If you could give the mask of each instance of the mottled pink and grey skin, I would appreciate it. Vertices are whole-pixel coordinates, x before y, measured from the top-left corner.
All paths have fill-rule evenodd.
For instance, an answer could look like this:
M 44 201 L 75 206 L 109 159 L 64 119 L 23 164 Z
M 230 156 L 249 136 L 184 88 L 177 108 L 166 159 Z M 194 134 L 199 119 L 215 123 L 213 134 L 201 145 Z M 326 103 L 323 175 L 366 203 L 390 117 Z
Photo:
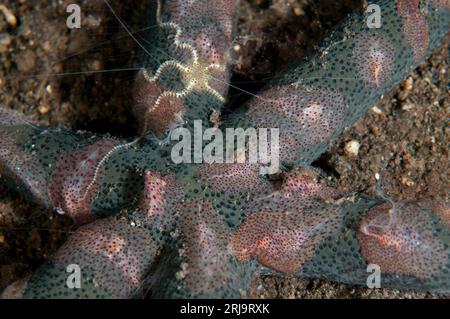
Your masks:
M 162 136 L 168 129 L 178 126 L 184 122 L 186 113 L 190 110 L 186 107 L 184 97 L 197 94 L 207 85 L 216 92 L 217 96 L 224 98 L 227 92 L 230 75 L 229 65 L 230 59 L 229 51 L 231 47 L 233 39 L 235 0 L 220 1 L 216 0 L 209 1 L 169 0 L 160 2 L 158 7 L 161 13 L 156 22 L 166 31 L 170 33 L 171 49 L 166 58 L 166 64 L 153 72 L 148 71 L 141 71 L 136 80 L 135 87 L 135 104 L 134 109 L 142 134 L 149 132 Z M 165 75 L 178 75 L 184 89 L 177 89 L 162 82 Z
M 111 298 L 127 298 L 141 294 L 142 284 L 146 277 L 148 271 L 159 252 L 161 245 L 157 243 L 143 226 L 148 224 L 162 229 L 175 219 L 175 211 L 181 207 L 176 205 L 180 205 L 183 192 L 177 184 L 173 176 L 160 176 L 157 172 L 148 171 L 145 175 L 145 189 L 140 203 L 140 207 L 134 217 L 135 223 L 123 217 L 112 217 L 99 219 L 79 227 L 57 251 L 51 258 L 53 265 L 64 272 L 68 265 L 78 265 L 82 271 L 90 274 L 99 288 L 108 292 Z M 4 299 L 21 299 L 30 279 L 29 276 L 10 285 L 2 293 L 0 297 Z M 80 221 L 80 209 L 70 216 L 76 220 Z
M 150 221 L 152 218 L 166 214 L 167 210 L 171 210 L 176 203 L 183 198 L 183 188 L 179 185 L 178 185 L 174 175 L 161 176 L 158 172 L 151 171 L 147 171 L 145 175 L 145 183 L 144 194 L 141 200 L 140 207 L 143 213 L 143 218 Z
M 30 155 L 24 152 L 15 143 L 14 132 L 0 132 L 0 170 L 4 175 L 9 177 L 21 184 L 33 195 L 40 204 L 45 205 L 49 205 L 49 200 L 47 192 L 47 182 L 40 172 L 40 168 L 38 164 Z
M 134 88 L 134 105 L 133 110 L 136 115 L 140 133 L 144 134 L 150 131 L 158 136 L 162 136 L 168 128 L 180 122 L 186 111 L 186 109 L 181 98 L 173 96 L 168 96 L 161 99 L 158 107 L 154 106 L 160 96 L 169 89 L 162 84 L 155 82 L 150 82 L 145 78 L 143 73 L 140 71 L 136 78 Z
M 48 189 L 49 195 L 53 206 L 61 213 L 69 215 L 76 223 L 83 224 L 91 222 L 97 218 L 90 210 L 93 201 L 99 189 L 101 183 L 103 168 L 100 164 L 102 160 L 118 143 L 112 139 L 103 139 L 95 143 L 75 152 L 74 154 L 66 154 L 62 155 L 55 168 Z
M 249 111 L 247 114 L 248 122 L 254 127 L 279 128 L 280 134 L 280 160 L 290 162 L 297 158 L 301 152 L 311 144 L 317 144 L 327 140 L 337 127 L 341 126 L 347 111 L 347 106 L 341 94 L 338 92 L 325 88 L 310 88 L 295 84 L 273 87 L 262 93 L 249 104 Z
M 226 192 L 231 194 L 242 191 L 246 191 L 253 193 L 263 194 L 269 192 L 273 187 L 268 181 L 261 178 L 260 173 L 259 165 L 247 162 L 243 163 L 237 163 L 229 164 L 225 163 L 217 164 L 202 164 L 198 172 L 198 178 L 206 182 L 213 190 Z
M 259 176 L 257 166 L 248 163 L 225 165 L 176 165 L 170 162 L 168 148 L 159 139 L 166 137 L 167 130 L 198 115 L 207 121 L 212 114 L 211 104 L 224 105 L 220 95 L 226 91 L 225 86 L 214 86 L 207 67 L 214 64 L 228 64 L 227 51 L 232 42 L 232 19 L 235 1 L 180 0 L 163 2 L 158 20 L 159 27 L 168 33 L 166 46 L 172 51 L 165 69 L 139 72 L 135 107 L 144 122 L 142 135 L 149 132 L 160 136 L 141 138 L 132 150 L 126 148 L 112 160 L 107 156 L 123 143 L 112 139 L 61 134 L 57 129 L 46 129 L 46 134 L 73 144 L 66 148 L 64 142 L 57 145 L 58 152 L 43 147 L 40 163 L 35 163 L 27 140 L 31 136 L 43 144 L 41 132 L 12 112 L 1 111 L 0 134 L 6 138 L 1 154 L 27 154 L 20 166 L 47 165 L 59 154 L 49 173 L 49 202 L 81 223 L 103 212 L 111 215 L 79 227 L 46 265 L 29 278 L 10 287 L 4 293 L 4 297 L 53 298 L 78 295 L 64 287 L 67 264 L 79 264 L 90 277 L 82 296 L 125 298 L 134 297 L 151 281 L 152 297 L 246 297 L 253 276 L 264 271 L 283 275 L 334 278 L 347 283 L 366 284 L 368 263 L 377 263 L 381 268 L 383 279 L 393 287 L 426 289 L 443 294 L 449 294 L 448 204 L 432 200 L 415 203 L 387 203 L 361 195 L 340 193 L 322 181 L 313 170 L 297 167 L 311 164 L 317 157 L 316 146 L 326 144 L 366 110 L 370 108 L 379 96 L 385 93 L 413 67 L 440 41 L 449 28 L 442 18 L 447 11 L 434 11 L 424 17 L 417 13 L 417 1 L 398 1 L 378 0 L 393 28 L 383 33 L 363 28 L 342 42 L 343 33 L 335 32 L 330 36 L 334 42 L 320 62 L 297 64 L 273 81 L 230 122 L 255 127 L 275 127 L 281 130 L 281 161 L 288 164 L 275 183 L 272 176 Z M 168 71 L 181 73 L 181 80 L 165 84 L 158 76 Z M 18 165 L 7 156 L 0 157 L 1 169 L 14 172 Z M 32 170 L 33 176 L 14 174 L 20 180 L 39 180 L 44 175 Z M 137 185 L 140 191 L 133 197 L 124 194 L 123 188 Z M 179 50 L 190 53 L 181 60 L 171 57 Z M 355 62 L 344 66 L 338 61 L 354 56 Z M 420 32 L 414 40 L 410 35 L 417 26 Z M 134 202 L 123 208 L 121 198 Z M 229 74 L 226 67 L 221 72 L 227 78 Z M 352 21 L 346 21 L 345 27 L 352 28 Z M 315 73 L 316 83 L 307 77 Z M 372 45 L 365 45 L 367 38 L 373 41 Z M 404 61 L 391 60 L 401 56 Z M 436 35 L 428 30 L 440 30 Z M 61 154 L 60 149 L 70 150 Z
M 358 231 L 358 237 L 363 257 L 370 263 L 379 265 L 384 272 L 402 275 L 409 275 L 421 278 L 426 278 L 446 267 L 449 256 L 449 252 L 439 240 L 433 230 L 433 225 L 428 211 L 421 209 L 420 203 L 397 203 L 393 206 L 386 204 L 378 206 L 365 213 L 361 221 Z M 436 202 L 430 201 L 432 207 Z
M 47 182 L 40 172 L 39 164 L 30 155 L 26 153 L 15 144 L 16 140 L 14 131 L 14 127 L 21 125 L 28 125 L 32 126 L 37 124 L 20 113 L 16 111 L 7 109 L 0 105 L 0 125 L 10 129 L 0 133 L 0 172 L 5 175 L 15 180 L 20 184 L 24 184 L 27 189 L 41 205 L 48 205 L 49 199 L 46 191 L 47 187 Z
M 183 220 L 181 231 L 183 238 L 183 253 L 186 257 L 186 262 L 177 275 L 182 276 L 190 290 L 196 293 L 213 290 L 226 284 L 227 280 L 237 280 L 233 278 L 233 273 L 229 267 L 228 259 L 232 258 L 232 254 L 228 247 L 231 235 L 227 230 L 218 214 L 210 202 L 202 199 L 194 199 L 179 206 L 180 214 L 179 218 Z
M 316 174 L 312 169 L 296 169 L 285 175 L 283 183 L 279 189 L 273 189 L 267 194 L 260 192 L 260 196 L 257 196 L 248 202 L 243 208 L 250 213 L 260 211 L 272 212 L 293 210 L 294 211 L 300 208 L 305 208 L 312 207 L 320 203 L 330 201 L 341 196 L 335 189 L 328 186 L 323 182 L 318 181 Z
M 450 228 L 450 203 L 444 200 L 438 200 L 426 199 L 419 202 L 418 201 L 418 205 L 423 208 L 428 209 L 432 211 L 438 216 L 440 220 L 444 223 Z
M 392 44 L 377 34 L 371 35 L 362 34 L 358 37 L 357 44 L 353 52 L 353 57 L 358 63 L 362 79 L 367 83 L 377 88 L 388 80 L 392 73 L 394 60 L 394 49 Z
M 405 38 L 412 48 L 416 60 L 420 61 L 423 57 L 429 45 L 429 31 L 427 22 L 425 18 L 426 10 L 429 8 L 423 8 L 418 4 L 422 3 L 418 0 L 399 0 L 397 6 L 398 14 L 404 18 L 403 27 L 403 33 Z M 438 2 L 437 5 L 441 5 Z
M 203 1 L 181 0 L 165 0 L 163 6 L 163 12 L 165 12 L 170 16 L 169 21 L 178 24 L 182 31 L 182 40 L 195 46 L 203 60 L 209 64 L 217 63 L 222 64 L 227 64 L 227 53 L 231 46 L 233 39 L 234 17 L 236 6 L 236 0 L 219 0 Z
M 113 298 L 124 298 L 137 294 L 148 270 L 158 251 L 156 244 L 147 231 L 141 228 L 132 226 L 129 221 L 112 217 L 99 220 L 79 228 L 56 253 L 52 258 L 53 263 L 56 268 L 65 269 L 67 265 L 76 264 L 84 271 L 88 271 L 94 276 L 96 284 L 110 293 Z
M 280 190 L 249 204 L 246 208 L 250 213 L 248 218 L 241 224 L 232 240 L 233 251 L 238 260 L 248 261 L 252 255 L 263 265 L 289 275 L 293 275 L 299 272 L 303 264 L 315 255 L 314 248 L 316 244 L 331 236 L 339 230 L 341 219 L 338 206 L 331 205 L 320 210 L 311 210 L 310 207 L 317 206 L 325 203 L 338 193 L 325 185 L 314 180 L 312 172 L 303 171 L 301 172 L 294 172 L 286 178 Z
M 439 8 L 450 8 L 450 1 L 448 0 L 432 0 L 430 1 L 433 6 Z

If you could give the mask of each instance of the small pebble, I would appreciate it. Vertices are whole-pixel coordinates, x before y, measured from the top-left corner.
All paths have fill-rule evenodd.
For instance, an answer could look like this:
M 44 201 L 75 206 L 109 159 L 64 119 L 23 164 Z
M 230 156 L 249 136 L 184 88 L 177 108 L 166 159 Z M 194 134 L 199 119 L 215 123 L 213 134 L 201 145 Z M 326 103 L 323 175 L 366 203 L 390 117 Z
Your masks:
M 376 106 L 375 105 L 372 109 L 371 108 L 372 112 L 379 115 L 383 114 L 383 111 L 379 108 Z
M 407 186 L 410 187 L 414 185 L 414 181 L 413 181 L 409 178 L 407 177 L 403 177 L 402 176 L 401 181 L 402 184 Z
M 296 16 L 300 16 L 304 15 L 304 13 L 303 9 L 299 6 L 295 6 L 294 8 L 293 6 L 293 11 Z
M 42 115 L 43 115 L 47 114 L 50 110 L 49 106 L 47 105 L 40 105 L 38 109 L 39 113 Z
M 409 91 L 411 91 L 413 87 L 413 81 L 412 77 L 409 77 L 403 82 L 403 86 L 404 90 Z
M 0 4 L 0 10 L 3 14 L 4 15 L 7 22 L 11 28 L 16 28 L 17 24 L 17 19 L 10 9 L 9 9 L 4 5 Z
M 412 109 L 414 109 L 415 105 L 411 103 L 406 103 L 402 105 L 401 109 L 404 111 L 408 111 Z
M 358 156 L 360 145 L 360 143 L 359 142 L 355 140 L 351 140 L 345 144 L 344 150 L 347 155 L 354 157 Z
M 53 90 L 51 85 L 49 85 L 51 84 L 47 85 L 45 89 L 48 94 L 52 94 Z

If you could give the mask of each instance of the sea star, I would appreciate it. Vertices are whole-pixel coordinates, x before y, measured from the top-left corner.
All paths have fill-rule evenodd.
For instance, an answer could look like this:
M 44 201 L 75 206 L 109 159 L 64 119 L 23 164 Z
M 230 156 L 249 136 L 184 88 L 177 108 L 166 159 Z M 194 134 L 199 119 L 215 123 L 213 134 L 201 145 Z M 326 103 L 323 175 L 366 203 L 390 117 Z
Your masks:
M 376 0 L 383 12 L 383 28 L 368 29 L 365 15 L 356 12 L 326 41 L 327 55 L 312 53 L 283 72 L 238 113 L 228 114 L 219 129 L 227 127 L 275 127 L 280 129 L 280 158 L 283 164 L 282 179 L 277 181 L 259 174 L 258 166 L 248 162 L 228 164 L 175 164 L 171 159 L 172 141 L 163 143 L 175 128 L 181 126 L 193 131 L 194 120 L 203 120 L 204 126 L 214 126 L 208 120 L 222 108 L 227 94 L 229 50 L 233 42 L 235 0 L 168 0 L 156 1 L 153 12 L 157 30 L 148 33 L 148 42 L 142 43 L 145 67 L 136 78 L 135 111 L 141 124 L 139 136 L 130 142 L 83 132 L 71 132 L 58 128 L 39 127 L 14 111 L 0 107 L 0 170 L 20 192 L 31 194 L 41 203 L 71 216 L 80 226 L 50 260 L 30 276 L 8 287 L 2 297 L 45 298 L 109 297 L 126 298 L 137 296 L 142 289 L 151 288 L 151 297 L 247 297 L 252 279 L 259 273 L 326 278 L 347 283 L 366 285 L 368 264 L 379 264 L 384 286 L 420 289 L 443 294 L 450 294 L 448 204 L 439 202 L 393 203 L 360 195 L 341 194 L 321 181 L 313 169 L 307 167 L 344 129 L 358 118 L 438 44 L 449 29 L 448 4 L 432 0 L 430 10 L 419 18 L 416 1 Z M 69 286 L 67 268 L 75 264 L 81 270 L 80 287 Z M 420 37 L 412 38 L 412 21 L 419 21 Z

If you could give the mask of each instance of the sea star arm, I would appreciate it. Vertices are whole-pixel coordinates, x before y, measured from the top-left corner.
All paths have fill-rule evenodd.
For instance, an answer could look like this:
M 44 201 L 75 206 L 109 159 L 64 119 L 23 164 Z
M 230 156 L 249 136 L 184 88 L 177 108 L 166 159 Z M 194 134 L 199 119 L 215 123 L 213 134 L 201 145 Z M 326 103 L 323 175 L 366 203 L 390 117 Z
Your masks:
M 246 297 L 253 275 L 265 270 L 293 276 L 323 277 L 349 283 L 366 284 L 368 263 L 378 264 L 386 284 L 401 288 L 414 288 L 448 294 L 448 206 L 435 203 L 386 203 L 361 196 L 350 198 L 322 185 L 301 169 L 291 169 L 299 165 L 310 165 L 334 138 L 358 118 L 437 46 L 449 29 L 448 6 L 440 1 L 431 1 L 432 8 L 426 16 L 418 13 L 415 0 L 376 1 L 383 12 L 383 28 L 368 29 L 365 15 L 355 13 L 321 45 L 321 52 L 313 52 L 281 74 L 254 99 L 248 103 L 238 117 L 231 116 L 225 122 L 236 127 L 280 128 L 281 163 L 286 170 L 281 186 L 259 174 L 259 165 L 250 163 L 218 164 L 174 164 L 170 158 L 171 145 L 162 145 L 156 140 L 167 137 L 173 119 L 180 115 L 177 99 L 191 103 L 185 125 L 198 118 L 206 119 L 206 101 L 214 101 L 216 108 L 224 103 L 207 88 L 215 88 L 202 76 L 205 65 L 196 62 L 203 54 L 186 54 L 179 69 L 172 61 L 163 70 L 175 69 L 180 76 L 174 95 L 163 88 L 169 106 L 155 116 L 150 126 L 145 120 L 139 139 L 129 142 L 64 132 L 58 129 L 37 128 L 29 123 L 19 123 L 17 117 L 8 115 L 0 124 L 0 134 L 9 134 L 1 154 L 12 154 L 20 146 L 18 154 L 24 158 L 24 175 L 11 174 L 25 185 L 39 185 L 40 175 L 27 167 L 29 158 L 48 160 L 48 154 L 58 154 L 62 157 L 51 156 L 51 165 L 43 180 L 55 207 L 62 206 L 67 211 L 82 211 L 80 222 L 91 221 L 90 216 L 117 215 L 82 226 L 48 264 L 29 279 L 12 287 L 23 288 L 16 296 L 35 297 L 63 297 L 67 294 L 62 275 L 68 262 L 78 261 L 87 272 L 86 283 L 90 296 L 130 297 L 142 287 L 150 286 L 154 297 Z M 167 13 L 157 17 L 163 41 L 172 33 L 177 52 L 196 46 L 196 39 L 203 39 L 189 15 L 193 7 L 172 5 L 206 4 L 202 1 L 174 1 L 161 2 L 158 9 Z M 162 73 L 148 66 L 147 72 L 141 72 L 142 83 L 163 80 Z M 155 97 L 154 91 L 138 86 L 144 93 L 138 94 L 137 106 Z M 7 172 L 16 167 L 9 157 L 2 157 L 2 169 Z M 114 275 L 110 278 L 95 270 L 94 264 L 105 265 Z M 122 295 L 116 291 L 114 280 L 131 286 Z M 173 24 L 182 25 L 187 20 L 188 33 L 179 33 Z M 44 198 L 40 187 L 28 187 L 37 198 Z M 221 30 L 230 27 L 226 19 L 216 19 Z M 33 153 L 31 140 L 39 141 L 39 152 Z M 98 234 L 100 249 L 96 249 L 92 234 Z M 66 145 L 74 145 L 72 152 L 63 155 Z M 57 144 L 45 144 L 45 133 Z M 165 56 L 154 68 L 169 60 Z M 182 16 L 180 9 L 186 9 L 188 16 Z M 197 35 L 189 40 L 182 34 Z M 58 285 L 48 285 L 56 277 Z M 62 196 L 50 195 L 63 190 Z M 229 1 L 212 1 L 224 5 Z M 95 257 L 83 259 L 79 255 Z

